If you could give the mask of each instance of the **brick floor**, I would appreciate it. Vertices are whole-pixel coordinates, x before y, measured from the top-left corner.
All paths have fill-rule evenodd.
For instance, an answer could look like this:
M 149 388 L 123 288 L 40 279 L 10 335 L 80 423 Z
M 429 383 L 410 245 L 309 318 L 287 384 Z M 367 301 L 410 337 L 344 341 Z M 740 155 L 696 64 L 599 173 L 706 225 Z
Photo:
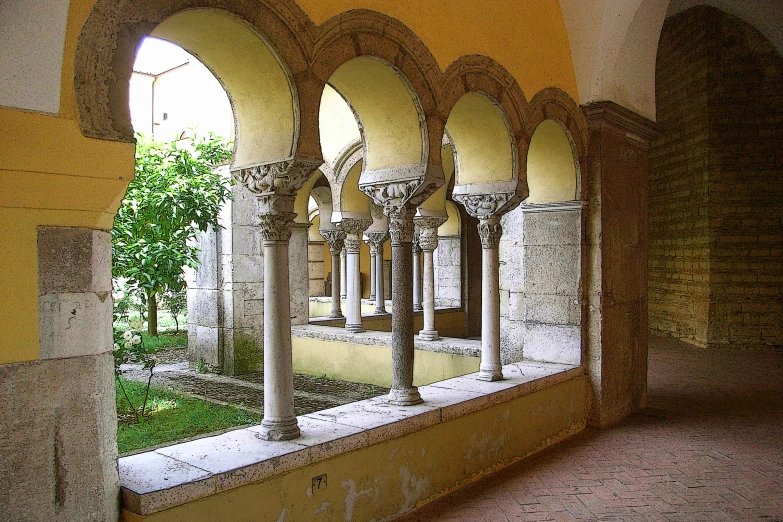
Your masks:
M 671 339 L 650 338 L 648 408 L 603 431 L 589 429 L 554 447 L 485 478 L 399 519 L 394 522 L 455 521 L 691 521 L 752 521 L 783 522 L 783 352 L 707 351 Z

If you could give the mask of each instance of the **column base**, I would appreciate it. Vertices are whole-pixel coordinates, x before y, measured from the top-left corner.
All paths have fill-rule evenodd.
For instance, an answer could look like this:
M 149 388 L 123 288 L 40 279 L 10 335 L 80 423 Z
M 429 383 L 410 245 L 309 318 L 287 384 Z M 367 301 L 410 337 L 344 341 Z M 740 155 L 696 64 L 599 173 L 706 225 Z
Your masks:
M 385 308 L 376 308 L 374 311 L 375 314 L 386 314 L 388 313 Z
M 261 424 L 261 429 L 259 436 L 262 440 L 271 441 L 280 441 L 296 439 L 300 436 L 300 431 L 296 417 L 290 421 L 268 421 L 265 417 Z
M 351 333 L 361 333 L 366 331 L 363 328 L 361 323 L 355 324 L 348 324 L 346 323 L 345 327 L 346 331 L 350 332 Z
M 420 305 L 414 305 L 413 311 L 416 312 L 423 312 L 424 310 L 422 306 Z
M 421 330 L 418 335 L 420 340 L 427 341 L 434 341 L 440 339 L 439 332 L 436 330 Z
M 396 389 L 392 388 L 388 396 L 390 404 L 400 406 L 410 406 L 422 403 L 424 402 L 416 386 L 405 389 Z
M 481 368 L 477 377 L 478 380 L 487 381 L 498 381 L 504 379 L 502 372 L 502 368 Z
M 333 312 L 327 317 L 331 318 L 336 319 L 343 319 L 346 317 L 340 312 Z

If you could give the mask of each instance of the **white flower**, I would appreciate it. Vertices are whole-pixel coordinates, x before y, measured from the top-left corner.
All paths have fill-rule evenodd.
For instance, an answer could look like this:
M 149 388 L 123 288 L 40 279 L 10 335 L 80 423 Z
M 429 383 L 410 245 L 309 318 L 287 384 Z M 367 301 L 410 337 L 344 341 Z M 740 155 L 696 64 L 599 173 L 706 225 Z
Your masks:
M 130 341 L 126 341 L 124 344 L 124 347 L 127 349 L 131 348 L 132 345 Z
M 114 350 L 118 350 L 119 349 L 119 345 L 116 343 L 114 343 Z
M 133 335 L 132 331 L 130 330 L 128 330 L 123 333 L 123 339 L 127 341 L 129 341 L 132 339 Z
M 137 345 L 141 343 L 141 337 L 137 335 L 133 336 L 131 341 L 133 345 Z

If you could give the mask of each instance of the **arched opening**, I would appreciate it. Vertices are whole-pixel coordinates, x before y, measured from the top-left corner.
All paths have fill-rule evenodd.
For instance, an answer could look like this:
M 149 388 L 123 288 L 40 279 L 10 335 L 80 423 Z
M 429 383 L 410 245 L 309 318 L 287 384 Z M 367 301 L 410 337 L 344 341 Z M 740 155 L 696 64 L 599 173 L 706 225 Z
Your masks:
M 530 194 L 525 201 L 526 204 L 577 200 L 577 165 L 572 144 L 563 128 L 554 120 L 544 120 L 536 128 L 531 138 L 527 158 L 527 177 Z
M 410 89 L 400 75 L 385 62 L 371 57 L 360 57 L 349 61 L 339 67 L 330 78 L 329 82 L 350 104 L 361 123 L 365 152 L 366 169 L 371 171 L 394 168 L 407 165 L 418 165 L 425 161 L 427 156 L 420 117 L 421 111 Z
M 577 151 L 562 123 L 551 119 L 546 119 L 538 124 L 531 138 L 526 159 L 529 196 L 522 205 L 507 214 L 504 219 L 504 236 L 501 241 L 504 281 L 502 292 L 507 295 L 508 305 L 501 313 L 502 338 L 512 346 L 520 346 L 524 359 L 572 364 L 581 364 L 581 202 L 577 201 L 579 164 Z
M 486 96 L 476 93 L 469 93 L 461 97 L 450 113 L 446 127 L 453 141 L 456 156 L 455 167 L 456 185 L 468 185 L 480 183 L 506 182 L 515 178 L 515 150 L 508 126 L 500 109 Z

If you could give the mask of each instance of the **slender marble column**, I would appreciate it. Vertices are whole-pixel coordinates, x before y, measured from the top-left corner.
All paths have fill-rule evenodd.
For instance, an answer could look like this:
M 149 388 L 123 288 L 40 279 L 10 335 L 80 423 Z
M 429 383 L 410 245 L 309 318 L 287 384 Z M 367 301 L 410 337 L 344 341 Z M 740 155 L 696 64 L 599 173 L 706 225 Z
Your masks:
M 346 232 L 347 236 L 344 242 L 347 257 L 346 261 L 347 273 L 346 321 L 345 329 L 350 332 L 357 333 L 365 331 L 362 326 L 361 311 L 361 286 L 360 257 L 361 237 L 363 233 L 372 223 L 372 219 L 344 218 L 340 223 L 341 229 Z
M 502 233 L 502 228 L 500 224 L 500 216 L 495 215 L 482 218 L 479 223 L 478 230 L 482 245 L 482 332 L 481 330 L 482 353 L 478 380 L 494 381 L 503 379 L 500 351 L 500 312 L 499 275 L 499 243 Z
M 347 298 L 347 253 L 344 248 L 340 253 L 339 273 L 340 281 L 340 298 Z
M 422 288 L 421 265 L 421 256 L 422 250 L 419 243 L 420 235 L 420 231 L 416 230 L 414 234 L 412 246 L 413 279 L 413 311 L 422 311 Z
M 383 314 L 387 313 L 385 306 L 385 297 L 383 271 L 383 255 L 384 245 L 389 236 L 388 232 L 384 231 L 380 232 L 366 232 L 369 241 L 373 246 L 376 252 L 375 256 L 371 261 L 375 267 L 375 279 L 372 284 L 375 286 L 375 291 L 376 307 L 374 312 L 377 314 Z
M 323 229 L 319 231 L 329 245 L 331 256 L 332 275 L 331 280 L 331 289 L 332 309 L 329 318 L 344 318 L 341 310 L 340 295 L 340 278 L 336 271 L 339 270 L 340 262 L 340 253 L 343 251 L 346 234 L 342 230 L 336 229 Z
M 263 241 L 264 267 L 264 412 L 261 437 L 266 440 L 289 440 L 299 437 L 300 433 L 294 409 L 293 378 L 289 289 L 289 270 L 288 247 L 294 221 L 295 213 L 264 214 L 260 216 L 260 230 Z
M 392 324 L 392 362 L 393 366 L 392 387 L 389 396 L 391 404 L 404 406 L 417 404 L 423 402 L 418 390 L 413 384 L 414 348 L 412 268 L 412 258 L 411 254 L 414 231 L 413 217 L 416 210 L 406 204 L 389 210 L 388 215 L 390 219 L 389 231 L 392 243 L 392 299 L 393 303 Z
M 298 437 L 300 433 L 294 408 L 290 294 L 288 249 L 296 214 L 292 211 L 296 192 L 323 162 L 302 157 L 298 157 L 287 161 L 256 165 L 231 172 L 242 185 L 256 197 L 258 222 L 263 245 L 264 265 L 264 347 L 264 416 L 259 437 L 266 440 L 290 440 Z
M 369 246 L 370 250 L 370 293 L 369 298 L 371 301 L 375 300 L 376 284 L 375 285 L 376 277 L 376 266 L 375 259 L 377 251 L 374 243 L 368 240 L 367 242 Z
M 415 219 L 420 228 L 419 245 L 423 253 L 423 294 L 422 298 L 423 312 L 423 328 L 419 333 L 419 339 L 430 341 L 440 339 L 439 334 L 435 327 L 435 291 L 433 252 L 438 247 L 438 238 L 437 233 L 438 227 L 445 222 L 445 218 L 429 217 Z

